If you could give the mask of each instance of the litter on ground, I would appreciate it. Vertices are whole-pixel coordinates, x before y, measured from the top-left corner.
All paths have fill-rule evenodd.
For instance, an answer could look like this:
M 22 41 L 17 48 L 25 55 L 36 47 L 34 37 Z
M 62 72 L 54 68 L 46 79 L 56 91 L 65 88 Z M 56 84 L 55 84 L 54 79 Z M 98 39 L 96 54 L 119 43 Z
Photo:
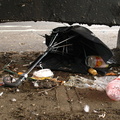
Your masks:
M 81 88 L 87 88 L 94 89 L 100 91 L 105 91 L 106 89 L 107 84 L 111 81 L 117 77 L 115 76 L 105 76 L 99 77 L 95 77 L 94 76 L 95 80 L 90 79 L 83 77 L 82 77 L 78 75 L 74 76 L 70 76 L 70 79 L 63 85 L 67 86 Z

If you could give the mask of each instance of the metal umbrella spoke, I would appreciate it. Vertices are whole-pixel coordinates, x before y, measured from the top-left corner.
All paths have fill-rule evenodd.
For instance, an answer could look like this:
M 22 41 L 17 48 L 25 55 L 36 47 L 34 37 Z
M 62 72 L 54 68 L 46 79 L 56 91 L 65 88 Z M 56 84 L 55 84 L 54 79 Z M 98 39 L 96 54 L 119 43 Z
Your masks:
M 63 43 L 77 36 L 70 36 L 70 37 L 60 42 L 53 45 L 52 47 L 54 47 Z
M 68 49 L 69 46 L 72 46 L 72 44 L 68 44 L 66 45 L 58 46 L 53 48 L 53 50 L 54 50 L 58 51 L 59 48 L 63 48 L 62 53 L 68 53 L 69 52 Z
M 52 49 L 56 48 L 54 49 L 58 48 L 56 49 L 61 48 L 63 47 L 63 48 L 68 46 L 72 46 L 72 44 L 67 44 L 69 45 L 64 45 L 56 47 L 55 47 Z
M 51 47 L 56 39 L 58 35 L 58 32 L 53 39 L 52 38 L 48 47 Z

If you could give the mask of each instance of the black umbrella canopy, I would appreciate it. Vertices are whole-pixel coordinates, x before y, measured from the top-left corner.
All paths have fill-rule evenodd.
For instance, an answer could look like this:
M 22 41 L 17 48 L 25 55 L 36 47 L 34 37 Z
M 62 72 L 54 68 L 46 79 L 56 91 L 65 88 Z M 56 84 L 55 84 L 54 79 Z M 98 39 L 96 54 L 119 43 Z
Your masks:
M 88 57 L 86 56 L 94 55 L 98 55 L 102 57 L 105 62 L 107 61 L 113 56 L 111 50 L 98 38 L 88 29 L 84 27 L 80 26 L 72 26 L 68 27 L 61 27 L 55 28 L 50 36 L 46 36 L 46 43 L 48 47 L 51 41 L 52 41 L 56 34 L 57 34 L 57 37 L 55 39 L 54 44 L 58 43 L 58 44 L 52 52 L 60 53 L 62 54 L 71 56 L 76 57 L 83 58 L 81 59 Z
M 98 55 L 102 57 L 105 62 L 109 60 L 113 55 L 110 49 L 97 37 L 92 33 L 94 32 L 92 32 L 88 29 L 84 27 L 78 26 L 76 26 L 71 29 L 71 30 L 79 34 L 79 36 L 80 34 L 79 39 L 81 36 L 82 40 L 81 39 L 79 40 L 81 44 L 82 43 L 84 45 L 84 49 L 87 50 L 86 53 L 86 54 L 88 53 L 90 55 Z
M 113 56 L 111 50 L 98 38 L 88 29 L 84 27 L 78 26 L 72 26 L 68 27 L 58 27 L 54 29 L 53 30 L 50 36 L 46 35 L 46 44 L 48 47 L 47 54 L 48 52 L 47 56 L 45 56 L 41 62 L 43 68 L 48 68 L 52 70 L 59 70 L 72 72 L 83 73 L 85 74 L 88 73 L 89 66 L 86 65 L 86 61 L 85 63 L 87 57 L 93 55 L 101 56 L 106 63 L 112 56 Z M 99 70 L 101 71 L 100 68 Z

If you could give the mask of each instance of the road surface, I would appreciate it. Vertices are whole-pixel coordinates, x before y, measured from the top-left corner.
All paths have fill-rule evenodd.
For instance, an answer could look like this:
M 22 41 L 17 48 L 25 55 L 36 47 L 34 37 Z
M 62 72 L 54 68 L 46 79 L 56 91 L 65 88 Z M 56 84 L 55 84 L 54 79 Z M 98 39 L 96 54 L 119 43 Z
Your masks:
M 0 52 L 6 52 L 13 51 L 17 52 L 24 51 L 45 51 L 46 49 L 45 43 L 45 39 L 43 36 L 46 34 L 50 34 L 53 28 L 60 26 L 65 26 L 69 24 L 65 23 L 49 22 L 43 22 L 45 21 L 39 22 L 34 22 L 28 21 L 30 22 L 14 22 L 0 23 L 0 42 L 1 40 L 0 48 Z M 112 49 L 116 47 L 118 31 L 119 30 L 119 26 L 110 27 L 106 26 L 92 25 L 93 26 L 81 25 L 86 27 L 89 29 L 99 38 L 111 49 Z

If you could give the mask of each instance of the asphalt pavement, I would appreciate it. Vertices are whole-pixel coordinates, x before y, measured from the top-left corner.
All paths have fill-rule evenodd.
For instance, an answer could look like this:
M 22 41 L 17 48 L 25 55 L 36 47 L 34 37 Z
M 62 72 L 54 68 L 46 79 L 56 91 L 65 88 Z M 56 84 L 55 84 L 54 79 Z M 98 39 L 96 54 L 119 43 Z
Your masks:
M 52 30 L 53 29 L 60 26 L 65 26 L 69 24 L 65 23 L 49 22 L 40 21 L 42 22 L 33 22 L 30 21 L 26 22 L 14 22 L 0 23 L 0 52 L 6 52 L 13 51 L 17 52 L 26 51 L 44 51 L 46 50 L 45 39 L 43 36 L 46 34 L 50 34 Z M 119 28 L 119 26 L 107 27 L 109 26 L 99 25 L 94 25 L 90 26 L 86 25 L 80 25 L 89 29 L 99 38 L 111 49 L 116 48 L 118 32 Z

